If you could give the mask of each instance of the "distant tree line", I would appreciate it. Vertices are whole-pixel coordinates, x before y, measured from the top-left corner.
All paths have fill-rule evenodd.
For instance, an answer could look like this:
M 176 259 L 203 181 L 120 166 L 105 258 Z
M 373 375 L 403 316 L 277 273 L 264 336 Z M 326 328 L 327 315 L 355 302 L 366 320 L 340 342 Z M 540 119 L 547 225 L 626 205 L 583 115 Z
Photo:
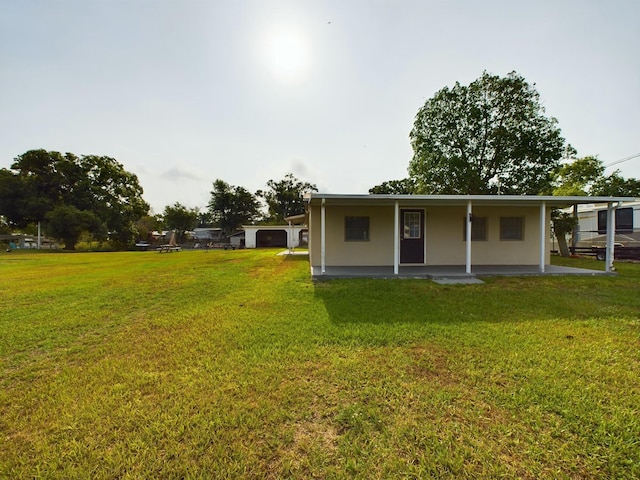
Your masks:
M 258 190 L 255 194 L 240 186 L 231 185 L 220 178 L 213 181 L 213 188 L 207 210 L 201 213 L 198 209 L 189 209 L 179 204 L 165 208 L 164 214 L 165 224 L 168 228 L 178 230 L 183 232 L 199 226 L 210 226 L 221 228 L 225 234 L 229 235 L 240 229 L 242 225 L 253 224 L 280 224 L 285 223 L 287 217 L 305 213 L 304 198 L 305 193 L 318 191 L 316 185 L 300 180 L 290 173 L 278 181 L 272 179 L 267 182 L 266 190 Z
M 37 223 L 43 226 L 47 235 L 62 242 L 66 250 L 74 250 L 82 238 L 103 244 L 108 242 L 110 248 L 121 249 L 131 247 L 136 240 L 146 240 L 155 231 L 174 230 L 181 242 L 185 233 L 198 226 L 220 228 L 228 235 L 236 231 L 244 224 L 284 222 L 287 216 L 304 213 L 303 193 L 318 190 L 315 185 L 298 180 L 293 174 L 288 174 L 281 180 L 268 180 L 266 189 L 251 193 L 243 187 L 230 185 L 219 178 L 214 181 L 208 208 L 203 211 L 176 203 L 166 206 L 161 214 L 151 215 L 149 205 L 142 199 L 143 191 L 136 175 L 126 171 L 123 166 L 111 157 L 91 155 L 81 156 L 41 149 L 29 151 L 15 158 L 10 168 L 0 168 L 0 233 L 18 232 L 35 233 Z
M 149 206 L 142 198 L 143 191 L 135 175 L 125 170 L 123 166 L 111 157 L 90 155 L 79 157 L 71 153 L 61 154 L 40 149 L 29 151 L 15 159 L 10 169 L 0 169 L 0 213 L 7 229 L 26 229 L 31 225 L 39 223 L 45 224 L 49 235 L 62 241 L 66 249 L 73 250 L 84 232 L 99 241 L 109 240 L 118 248 L 122 248 L 132 242 L 137 234 L 136 221 L 149 211 Z

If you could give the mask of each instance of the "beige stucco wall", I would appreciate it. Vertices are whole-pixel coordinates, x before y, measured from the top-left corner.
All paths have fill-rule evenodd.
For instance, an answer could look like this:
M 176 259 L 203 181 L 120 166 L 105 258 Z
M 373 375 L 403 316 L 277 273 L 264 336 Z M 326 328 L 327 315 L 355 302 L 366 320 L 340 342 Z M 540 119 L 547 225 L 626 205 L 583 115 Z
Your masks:
M 471 256 L 472 265 L 535 265 L 539 264 L 540 226 L 540 209 L 536 207 L 477 207 L 473 209 L 473 216 L 487 217 L 487 241 L 472 241 Z M 463 237 L 463 223 L 466 213 L 466 207 L 427 207 L 425 224 L 427 243 L 426 264 L 431 265 L 460 265 L 466 263 L 466 243 Z M 500 217 L 510 217 L 513 216 L 525 216 L 524 241 L 500 241 Z M 548 248 L 549 232 L 547 227 L 545 255 L 545 263 L 550 263 L 550 249 Z M 546 211 L 547 217 L 546 225 L 550 225 L 550 211 Z
M 369 207 L 336 207 L 332 206 L 326 208 L 325 214 L 326 222 L 326 266 L 340 266 L 393 265 L 393 238 L 394 210 L 393 206 Z M 310 211 L 309 240 L 310 261 L 312 265 L 319 266 L 321 262 L 321 248 L 320 207 L 312 207 Z M 344 225 L 346 216 L 369 216 L 370 241 L 345 241 Z
M 393 265 L 394 206 L 346 207 L 326 206 L 326 266 Z M 473 215 L 487 218 L 487 241 L 472 241 L 472 264 L 479 265 L 539 265 L 540 225 L 540 207 L 474 207 Z M 431 206 L 422 208 L 425 212 L 426 265 L 464 265 L 466 261 L 466 243 L 463 236 L 463 220 L 466 214 L 466 207 L 450 207 Z M 346 216 L 370 216 L 370 242 L 345 242 L 344 237 L 344 220 Z M 320 225 L 321 207 L 315 206 L 310 209 L 310 261 L 313 266 L 321 266 L 321 230 Z M 500 216 L 525 216 L 524 241 L 500 241 Z M 550 214 L 549 208 L 546 213 L 547 232 L 545 236 L 545 264 L 550 262 L 549 234 Z

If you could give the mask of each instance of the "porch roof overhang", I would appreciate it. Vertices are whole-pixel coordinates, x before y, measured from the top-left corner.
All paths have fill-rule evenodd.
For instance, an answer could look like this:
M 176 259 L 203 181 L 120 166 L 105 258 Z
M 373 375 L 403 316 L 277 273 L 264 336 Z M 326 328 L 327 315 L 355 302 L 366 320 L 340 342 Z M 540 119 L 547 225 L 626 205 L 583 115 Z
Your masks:
M 293 225 L 301 225 L 305 223 L 307 221 L 306 214 L 302 214 L 294 215 L 286 217 L 285 216 L 285 221 L 292 224 Z
M 638 200 L 633 197 L 574 196 L 496 195 L 417 195 L 365 194 L 336 194 L 310 193 L 305 196 L 305 201 L 310 205 L 320 205 L 323 201 L 325 205 L 368 205 L 393 206 L 397 201 L 400 206 L 432 205 L 437 206 L 465 206 L 470 202 L 476 206 L 539 206 L 544 202 L 548 208 L 562 208 L 582 204 L 601 204 L 631 202 Z

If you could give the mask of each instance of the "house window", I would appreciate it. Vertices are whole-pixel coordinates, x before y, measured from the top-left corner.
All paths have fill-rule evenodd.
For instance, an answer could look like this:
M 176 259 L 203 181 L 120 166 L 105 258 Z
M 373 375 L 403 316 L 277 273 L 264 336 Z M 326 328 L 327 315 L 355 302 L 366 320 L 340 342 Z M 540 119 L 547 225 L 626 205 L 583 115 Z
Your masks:
M 472 216 L 471 241 L 487 241 L 487 217 L 482 217 Z M 462 220 L 463 220 L 463 241 L 466 241 L 467 235 L 467 220 L 465 216 Z
M 630 208 L 624 208 L 616 209 L 615 220 L 616 218 L 615 234 L 627 233 L 633 233 L 633 208 L 629 207 Z M 607 210 L 600 210 L 598 213 L 598 234 L 605 234 L 607 230 Z
M 369 241 L 369 217 L 363 217 L 347 216 L 345 219 L 345 241 Z
M 524 240 L 524 217 L 500 217 L 500 240 Z

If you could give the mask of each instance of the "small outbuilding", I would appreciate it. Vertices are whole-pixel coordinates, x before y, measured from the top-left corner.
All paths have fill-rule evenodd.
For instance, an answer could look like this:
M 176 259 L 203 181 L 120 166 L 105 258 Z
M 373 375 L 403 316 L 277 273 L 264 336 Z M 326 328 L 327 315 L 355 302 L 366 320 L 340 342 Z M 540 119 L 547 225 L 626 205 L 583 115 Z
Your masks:
M 245 234 L 245 248 L 275 247 L 284 248 L 297 248 L 302 246 L 306 246 L 308 237 L 308 228 L 303 225 L 246 225 L 242 227 Z

